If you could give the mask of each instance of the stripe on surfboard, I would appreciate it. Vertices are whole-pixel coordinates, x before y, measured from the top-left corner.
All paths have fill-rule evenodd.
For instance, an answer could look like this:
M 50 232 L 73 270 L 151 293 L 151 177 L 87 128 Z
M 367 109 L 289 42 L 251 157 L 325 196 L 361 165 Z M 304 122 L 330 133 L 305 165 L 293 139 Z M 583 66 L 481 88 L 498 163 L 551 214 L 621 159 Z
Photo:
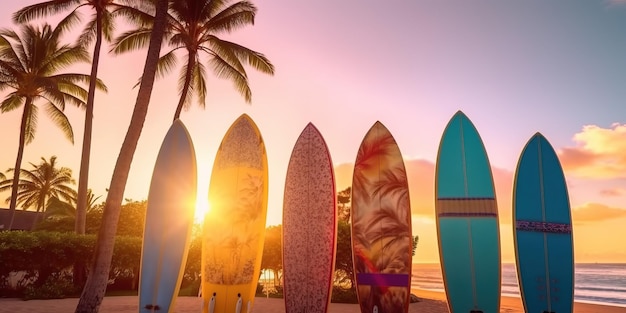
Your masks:
M 493 197 L 438 197 L 437 200 L 495 200 L 495 198 Z
M 516 221 L 516 229 L 522 231 L 528 231 L 548 233 L 559 233 L 568 234 L 572 232 L 572 225 L 567 223 L 552 223 L 548 222 L 528 221 Z
M 497 217 L 497 214 L 493 213 L 482 213 L 478 212 L 474 213 L 470 212 L 464 213 L 459 212 L 457 213 L 441 213 L 437 215 L 440 217 Z
M 385 286 L 386 287 L 394 286 L 401 287 L 407 287 L 409 280 L 409 274 L 395 274 L 373 273 L 357 273 L 357 283 L 360 285 Z
M 439 217 L 497 217 L 497 205 L 494 197 L 437 197 L 437 211 Z

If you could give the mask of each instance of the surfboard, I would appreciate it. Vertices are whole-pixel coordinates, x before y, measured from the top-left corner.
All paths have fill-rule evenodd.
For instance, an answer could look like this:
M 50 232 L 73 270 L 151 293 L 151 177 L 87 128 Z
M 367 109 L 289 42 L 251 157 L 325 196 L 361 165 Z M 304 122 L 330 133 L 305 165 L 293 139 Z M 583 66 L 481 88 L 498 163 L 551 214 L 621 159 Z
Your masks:
M 157 157 L 150 185 L 148 198 L 141 257 L 139 289 L 139 311 L 143 313 L 154 312 L 171 312 L 177 297 L 186 263 L 195 208 L 197 183 L 196 161 L 193 143 L 183 123 L 178 119 L 173 122 L 164 139 Z
M 268 176 L 267 159 L 264 141 L 254 121 L 247 115 L 243 113 L 231 126 L 226 133 L 219 147 L 214 163 L 210 181 L 209 194 L 210 209 L 205 219 L 203 230 L 202 263 L 202 283 L 203 313 L 241 312 L 249 312 L 253 304 L 259 276 L 264 240 L 267 208 Z
M 438 151 L 435 180 L 436 198 L 435 206 L 440 260 L 449 309 L 451 313 L 494 313 L 499 312 L 501 292 L 501 274 L 498 212 L 491 168 L 483 143 L 476 128 L 463 112 L 458 111 L 451 119 L 444 130 Z
M 393 136 L 383 124 L 377 121 L 366 134 L 361 144 L 356 158 L 352 184 L 352 207 L 351 212 L 352 248 L 358 300 L 362 312 L 394 313 L 408 312 L 412 264 L 412 238 L 411 215 L 407 177 L 401 152 Z
M 570 205 L 566 183 L 561 165 L 555 151 L 543 135 L 536 133 L 528 142 L 521 153 L 515 174 L 513 199 L 514 239 L 518 277 L 522 301 L 526 312 L 553 312 L 558 313 L 573 312 L 574 279 L 574 264 L 572 230 Z
M 326 313 L 330 302 L 335 261 L 337 229 L 337 217 L 334 169 L 328 149 L 323 137 L 313 124 L 309 123 L 304 129 L 295 143 L 288 165 L 284 192 L 283 219 L 283 287 L 286 313 L 304 312 L 313 313 Z

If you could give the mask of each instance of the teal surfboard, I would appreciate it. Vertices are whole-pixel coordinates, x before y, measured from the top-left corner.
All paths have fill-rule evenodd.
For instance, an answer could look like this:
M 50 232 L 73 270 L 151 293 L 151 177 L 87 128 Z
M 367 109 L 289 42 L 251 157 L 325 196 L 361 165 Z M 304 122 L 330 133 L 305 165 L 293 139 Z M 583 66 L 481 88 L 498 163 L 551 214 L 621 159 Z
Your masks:
M 176 120 L 171 126 L 164 139 L 157 157 L 149 190 L 142 250 L 139 289 L 139 313 L 160 312 L 172 312 L 177 295 L 179 290 L 186 261 L 195 208 L 197 183 L 196 162 L 194 148 L 190 137 L 184 125 L 180 120 Z
M 500 247 L 498 215 L 492 173 L 486 152 L 478 132 L 470 120 L 460 111 L 453 116 L 444 130 L 438 151 L 435 182 L 436 188 L 436 216 L 440 258 L 445 289 L 450 313 L 499 313 L 501 282 Z
M 562 168 L 556 153 L 545 137 L 538 132 L 528 141 L 521 154 L 515 174 L 513 201 L 514 239 L 519 286 L 523 304 L 526 312 L 571 313 L 573 309 L 574 273 L 573 245 L 570 204 L 565 180 Z

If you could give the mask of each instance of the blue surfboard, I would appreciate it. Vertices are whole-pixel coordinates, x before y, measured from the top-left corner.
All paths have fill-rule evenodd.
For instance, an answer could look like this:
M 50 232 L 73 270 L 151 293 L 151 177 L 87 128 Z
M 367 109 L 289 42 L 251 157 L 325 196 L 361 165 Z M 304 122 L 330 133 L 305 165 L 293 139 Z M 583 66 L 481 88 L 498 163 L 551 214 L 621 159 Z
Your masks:
M 459 111 L 453 116 L 444 130 L 438 151 L 435 182 L 436 188 L 436 215 L 440 258 L 445 289 L 449 308 L 451 313 L 499 313 L 501 280 L 499 226 L 497 208 L 492 173 L 486 152 L 478 132 L 466 115 Z
M 540 312 L 571 313 L 573 309 L 574 273 L 573 245 L 570 204 L 565 180 L 562 168 L 555 151 L 543 135 L 537 133 L 528 141 L 521 154 L 515 174 L 513 200 L 514 238 L 518 278 L 522 300 L 526 312 Z
M 141 270 L 139 286 L 139 313 L 160 312 L 173 312 L 174 304 L 178 294 L 186 262 L 195 208 L 197 179 L 195 152 L 191 139 L 184 125 L 180 120 L 176 120 L 171 126 L 164 139 L 156 160 L 149 191 L 144 232 L 141 261 Z

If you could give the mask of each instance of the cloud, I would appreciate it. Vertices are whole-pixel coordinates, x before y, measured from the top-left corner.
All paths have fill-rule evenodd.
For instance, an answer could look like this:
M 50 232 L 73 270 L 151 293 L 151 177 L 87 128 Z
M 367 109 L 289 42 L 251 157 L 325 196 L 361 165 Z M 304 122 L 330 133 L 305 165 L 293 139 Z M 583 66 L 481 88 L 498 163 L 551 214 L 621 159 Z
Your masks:
M 609 5 L 607 6 L 613 6 L 626 5 L 626 0 L 605 0 L 605 3 Z
M 588 125 L 583 127 L 582 131 L 574 135 L 573 139 L 576 144 L 574 147 L 567 147 L 560 149 L 559 154 L 560 160 L 566 173 L 583 178 L 607 179 L 618 178 L 626 178 L 626 124 L 615 123 L 608 128 L 604 128 L 594 125 Z
M 615 197 L 626 195 L 626 188 L 612 188 L 608 189 L 605 189 L 600 191 L 600 194 L 604 196 Z
M 603 204 L 595 203 L 587 203 L 572 209 L 572 219 L 574 223 L 596 222 L 609 220 L 613 219 L 626 217 L 626 209 L 614 208 Z

